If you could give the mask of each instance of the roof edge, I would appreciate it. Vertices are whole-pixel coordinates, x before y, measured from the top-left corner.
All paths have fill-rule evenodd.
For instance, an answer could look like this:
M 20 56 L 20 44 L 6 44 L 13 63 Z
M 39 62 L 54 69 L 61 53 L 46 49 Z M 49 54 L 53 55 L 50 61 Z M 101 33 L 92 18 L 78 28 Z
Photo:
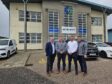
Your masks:
M 112 14 L 112 8 L 107 6 L 96 3 L 84 0 L 54 0 L 57 1 L 68 1 L 75 2 L 81 4 L 90 6 L 91 8 L 98 11 L 102 11 L 103 13 L 103 9 L 106 9 L 107 16 L 108 15 Z M 22 0 L 1 0 L 3 3 L 7 8 L 8 9 L 9 9 L 9 5 L 11 2 L 22 3 Z M 36 3 L 44 1 L 45 0 L 30 0 L 29 4 L 30 3 Z M 49 1 L 50 1 L 51 0 L 49 0 Z

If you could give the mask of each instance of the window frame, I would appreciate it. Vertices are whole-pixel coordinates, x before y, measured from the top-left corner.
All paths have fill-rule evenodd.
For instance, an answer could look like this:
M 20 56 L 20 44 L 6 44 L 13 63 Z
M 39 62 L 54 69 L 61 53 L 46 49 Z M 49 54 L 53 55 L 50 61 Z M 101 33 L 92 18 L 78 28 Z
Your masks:
M 27 14 L 26 16 L 28 17 L 26 18 L 28 22 L 42 22 L 42 13 L 41 12 L 33 11 L 27 11 L 28 16 Z M 23 10 L 19 10 L 19 21 L 24 21 L 24 11 Z M 35 17 L 36 18 L 32 18 L 33 14 Z M 22 16 L 22 17 L 21 18 L 21 16 Z
M 92 26 L 102 26 L 102 17 L 91 17 L 91 22 Z
M 57 41 L 58 40 L 59 31 L 59 11 L 51 10 L 49 10 L 48 13 L 48 28 L 49 36 L 48 36 L 50 40 L 50 37 L 54 37 L 54 40 Z M 56 28 L 58 31 L 58 32 L 50 32 L 49 32 L 50 28 L 54 29 L 52 30 L 55 31 Z M 57 35 L 57 37 L 54 36 Z
M 30 43 L 30 44 L 37 44 L 37 43 L 41 43 L 42 42 L 42 34 L 41 33 L 27 33 L 27 43 L 29 44 Z M 21 32 L 19 33 L 19 42 L 20 44 L 24 43 L 24 33 L 21 33 Z M 32 34 L 35 34 L 34 36 L 32 36 Z M 23 35 L 20 35 L 20 34 L 23 34 Z M 33 42 L 34 40 L 35 42 Z M 33 37 L 33 38 L 32 37 Z M 23 38 L 23 39 L 22 39 Z
M 82 37 L 83 39 L 87 40 L 87 34 L 88 30 L 87 25 L 87 13 L 79 12 L 78 15 L 78 35 Z M 79 32 L 80 30 L 80 28 L 82 32 L 81 33 Z M 85 30 L 85 34 L 84 32 Z
M 102 35 L 92 35 L 92 41 L 95 42 L 102 42 L 103 40 Z

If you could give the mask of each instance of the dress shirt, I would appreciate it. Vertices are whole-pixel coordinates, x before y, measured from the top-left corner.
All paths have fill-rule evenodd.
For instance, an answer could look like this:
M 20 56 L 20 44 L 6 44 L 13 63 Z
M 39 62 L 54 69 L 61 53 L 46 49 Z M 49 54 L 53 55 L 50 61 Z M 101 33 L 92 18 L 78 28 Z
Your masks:
M 52 47 L 52 54 L 56 53 L 55 52 L 55 48 L 54 43 L 51 43 Z
M 75 52 L 77 52 L 78 46 L 78 45 L 77 41 L 69 41 L 67 45 L 68 47 L 68 53 L 71 54 Z

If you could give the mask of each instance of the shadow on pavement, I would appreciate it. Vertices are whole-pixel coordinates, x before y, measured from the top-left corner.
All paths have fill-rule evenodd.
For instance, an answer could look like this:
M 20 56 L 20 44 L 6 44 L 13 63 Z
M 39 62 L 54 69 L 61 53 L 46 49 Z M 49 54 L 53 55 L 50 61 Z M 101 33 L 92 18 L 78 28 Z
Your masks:
M 1 72 L 0 77 L 0 84 L 58 84 L 54 82 L 49 80 L 49 79 L 46 78 L 41 76 L 41 75 L 38 74 L 30 70 L 23 67 L 21 68 L 22 67 L 18 68 L 12 68 L 4 69 L 0 69 L 0 74 Z

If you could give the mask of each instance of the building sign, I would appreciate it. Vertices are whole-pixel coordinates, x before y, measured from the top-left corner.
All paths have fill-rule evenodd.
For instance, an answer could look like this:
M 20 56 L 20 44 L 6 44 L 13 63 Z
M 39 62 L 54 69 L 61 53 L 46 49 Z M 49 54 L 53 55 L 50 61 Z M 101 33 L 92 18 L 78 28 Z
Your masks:
M 69 34 L 76 34 L 76 27 L 62 27 L 62 33 Z
M 78 32 L 81 33 L 86 34 L 87 33 L 87 29 L 83 28 L 79 28 Z
M 49 28 L 49 33 L 58 33 L 59 32 L 59 28 Z
M 65 14 L 72 14 L 73 13 L 73 9 L 72 6 L 65 6 L 64 11 Z

